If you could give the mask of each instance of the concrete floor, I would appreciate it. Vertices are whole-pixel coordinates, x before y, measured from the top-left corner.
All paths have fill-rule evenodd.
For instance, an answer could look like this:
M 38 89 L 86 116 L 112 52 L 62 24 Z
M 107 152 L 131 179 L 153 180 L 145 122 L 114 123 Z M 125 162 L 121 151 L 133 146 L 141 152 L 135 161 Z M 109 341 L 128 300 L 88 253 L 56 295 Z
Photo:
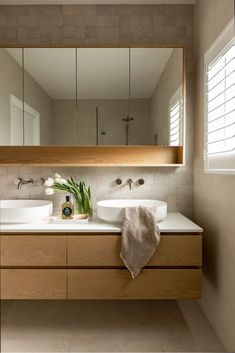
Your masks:
M 80 301 L 4 301 L 2 305 L 2 352 L 108 352 L 225 352 L 224 348 L 207 320 L 199 308 L 196 302 L 191 301 Z

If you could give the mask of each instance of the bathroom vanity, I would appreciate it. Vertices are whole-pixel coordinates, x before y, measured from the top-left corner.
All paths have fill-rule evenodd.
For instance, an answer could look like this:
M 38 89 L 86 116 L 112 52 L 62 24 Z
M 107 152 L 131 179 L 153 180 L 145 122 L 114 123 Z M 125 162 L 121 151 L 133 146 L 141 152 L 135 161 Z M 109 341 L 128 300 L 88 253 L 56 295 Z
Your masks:
M 194 223 L 179 213 L 169 213 L 167 217 L 158 224 L 161 231 L 161 241 L 158 249 L 150 261 L 137 278 L 133 279 L 120 258 L 121 236 L 121 230 L 119 225 L 96 221 L 85 224 L 55 224 L 46 222 L 17 225 L 1 225 L 1 299 L 145 299 L 171 299 L 200 298 L 202 291 L 202 276 L 201 272 L 202 260 L 202 229 Z

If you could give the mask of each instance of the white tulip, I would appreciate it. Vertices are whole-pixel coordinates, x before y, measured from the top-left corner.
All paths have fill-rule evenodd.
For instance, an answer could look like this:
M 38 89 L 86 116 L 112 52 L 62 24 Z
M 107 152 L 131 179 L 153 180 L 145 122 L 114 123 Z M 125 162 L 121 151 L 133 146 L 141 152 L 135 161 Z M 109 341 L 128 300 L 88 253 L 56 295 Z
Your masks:
M 49 187 L 45 189 L 45 194 L 48 195 L 53 195 L 54 194 L 54 190 L 51 188 Z
M 66 184 L 67 182 L 65 179 L 61 178 L 60 181 L 61 184 Z
M 57 173 L 55 173 L 55 178 L 57 179 L 61 179 L 61 176 Z
M 46 187 L 50 187 L 54 185 L 54 179 L 50 178 L 46 179 L 48 180 L 45 180 L 44 184 Z
M 66 183 L 66 180 L 61 178 L 56 178 L 55 181 L 57 183 L 63 184 Z

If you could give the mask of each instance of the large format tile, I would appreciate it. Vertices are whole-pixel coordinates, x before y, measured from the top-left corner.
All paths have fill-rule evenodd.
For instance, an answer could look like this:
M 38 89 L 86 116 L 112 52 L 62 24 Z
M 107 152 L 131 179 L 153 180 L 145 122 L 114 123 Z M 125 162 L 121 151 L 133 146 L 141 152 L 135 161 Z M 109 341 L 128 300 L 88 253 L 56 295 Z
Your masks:
M 2 309 L 2 352 L 113 352 L 219 352 L 223 352 L 224 348 L 208 323 L 195 301 L 183 301 L 179 302 L 173 301 L 72 301 L 68 302 L 62 301 L 15 301 L 11 302 L 3 302 Z

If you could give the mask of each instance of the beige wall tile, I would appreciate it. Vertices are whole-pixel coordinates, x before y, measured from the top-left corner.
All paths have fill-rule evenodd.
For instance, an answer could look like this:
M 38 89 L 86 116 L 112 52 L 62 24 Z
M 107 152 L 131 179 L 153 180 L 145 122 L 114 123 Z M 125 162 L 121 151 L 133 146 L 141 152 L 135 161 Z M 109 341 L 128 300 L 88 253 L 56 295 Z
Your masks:
M 117 27 L 119 24 L 119 16 L 117 15 L 112 15 L 106 16 L 102 15 L 104 16 L 98 16 L 97 19 L 97 26 L 100 27 Z

